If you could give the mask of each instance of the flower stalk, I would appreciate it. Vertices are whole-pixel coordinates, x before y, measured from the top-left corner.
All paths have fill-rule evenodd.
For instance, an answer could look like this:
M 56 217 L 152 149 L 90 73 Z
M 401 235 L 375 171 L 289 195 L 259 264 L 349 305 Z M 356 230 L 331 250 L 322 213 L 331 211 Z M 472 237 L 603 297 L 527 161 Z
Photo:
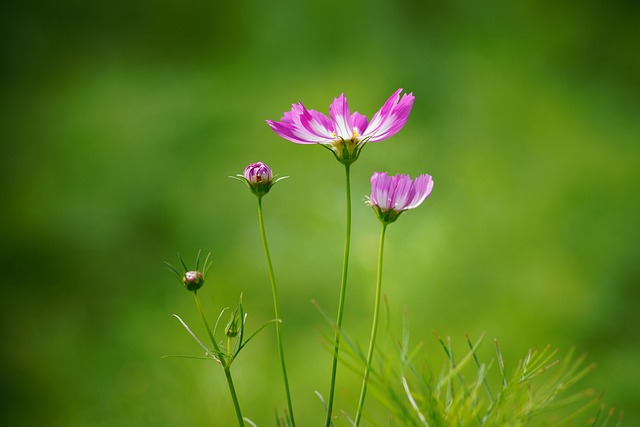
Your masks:
M 230 366 L 225 366 L 224 368 L 225 376 L 232 398 L 238 423 L 240 427 L 244 427 L 244 421 L 235 389 L 232 377 L 231 375 Z
M 362 415 L 371 368 L 376 339 L 381 299 L 382 277 L 382 271 L 385 235 L 388 222 L 382 222 L 382 227 L 379 244 L 377 277 L 373 319 L 365 370 L 355 419 L 355 425 L 358 426 L 360 422 Z
M 340 343 L 340 337 L 344 310 L 350 249 L 351 231 L 351 195 L 350 172 L 350 164 L 345 162 L 345 178 L 346 200 L 346 229 L 344 255 L 339 300 L 334 341 L 332 368 L 330 384 L 330 388 L 327 405 L 326 427 L 330 427 L 332 420 L 332 415 L 335 392 L 335 387 L 337 372 L 337 367 Z
M 272 263 L 265 230 L 262 205 L 262 196 L 258 196 L 258 216 L 261 236 L 263 244 L 270 278 L 273 301 L 277 342 L 286 396 L 289 416 L 292 426 L 295 426 L 295 422 L 292 402 L 288 378 L 285 359 L 281 328 L 281 323 L 279 313 L 277 292 L 275 276 Z

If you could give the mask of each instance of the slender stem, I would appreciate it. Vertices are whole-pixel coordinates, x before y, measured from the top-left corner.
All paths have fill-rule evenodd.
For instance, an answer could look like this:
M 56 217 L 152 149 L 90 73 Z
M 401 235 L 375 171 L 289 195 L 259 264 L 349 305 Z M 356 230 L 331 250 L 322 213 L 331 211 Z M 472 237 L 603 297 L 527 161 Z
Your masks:
M 374 308 L 374 312 L 371 335 L 369 345 L 366 364 L 360 397 L 355 419 L 355 426 L 359 425 L 363 410 L 369 376 L 370 374 L 376 338 L 381 296 L 382 272 L 384 245 L 384 241 L 387 223 L 383 222 L 380 238 L 379 247 L 378 262 L 377 281 Z
M 198 311 L 200 314 L 212 343 L 216 355 L 224 369 L 227 382 L 234 406 L 236 414 L 240 427 L 244 427 L 244 422 L 231 374 L 230 370 L 232 358 L 226 359 L 224 355 L 216 341 L 212 331 L 207 321 L 198 295 L 196 291 L 194 291 L 194 297 Z
M 327 405 L 326 427 L 329 427 L 332 423 L 332 415 L 335 387 L 340 338 L 345 301 L 346 288 L 348 271 L 351 231 L 351 200 L 350 177 L 350 165 L 345 163 L 346 189 L 346 229 L 344 257 L 340 293 L 335 333 L 333 357 L 330 390 Z
M 277 341 L 284 383 L 290 420 L 293 427 L 295 427 L 294 414 L 288 379 L 283 346 L 280 317 L 279 314 L 276 282 L 265 231 L 262 207 L 262 197 L 258 197 L 258 215 L 261 235 L 263 243 L 271 283 L 274 311 L 276 320 L 275 324 Z
M 244 421 L 239 404 L 238 400 L 233 381 L 230 370 L 230 366 L 224 366 L 224 370 L 227 382 L 232 398 L 237 418 L 240 427 L 244 427 Z
M 198 311 L 204 323 L 213 346 L 214 350 L 216 353 L 216 357 L 218 357 L 223 365 L 226 364 L 225 360 L 223 357 L 224 353 L 221 350 L 216 341 L 212 331 L 206 319 L 197 291 L 193 291 L 194 297 Z

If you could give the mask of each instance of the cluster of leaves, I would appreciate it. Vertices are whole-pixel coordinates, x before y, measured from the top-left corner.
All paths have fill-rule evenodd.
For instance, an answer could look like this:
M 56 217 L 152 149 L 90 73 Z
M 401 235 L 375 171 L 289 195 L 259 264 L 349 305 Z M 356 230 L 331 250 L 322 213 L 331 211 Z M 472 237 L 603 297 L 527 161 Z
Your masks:
M 372 393 L 389 414 L 387 418 L 368 418 L 367 422 L 373 426 L 457 427 L 470 426 L 499 427 L 543 426 L 548 427 L 575 426 L 622 426 L 622 412 L 617 415 L 614 408 L 606 408 L 601 402 L 601 397 L 592 389 L 574 390 L 577 383 L 593 370 L 594 364 L 585 365 L 585 356 L 576 356 L 573 349 L 563 356 L 549 346 L 542 349 L 531 349 L 513 368 L 508 367 L 496 340 L 494 354 L 488 362 L 482 362 L 478 351 L 484 339 L 484 334 L 474 343 L 466 336 L 467 351 L 461 358 L 456 359 L 450 337 L 446 341 L 437 336 L 445 356 L 443 365 L 435 374 L 422 343 L 409 351 L 409 335 L 406 327 L 402 338 L 396 346 L 397 351 L 379 351 L 371 378 Z M 342 362 L 358 372 L 364 360 L 363 352 L 346 338 L 349 345 Z

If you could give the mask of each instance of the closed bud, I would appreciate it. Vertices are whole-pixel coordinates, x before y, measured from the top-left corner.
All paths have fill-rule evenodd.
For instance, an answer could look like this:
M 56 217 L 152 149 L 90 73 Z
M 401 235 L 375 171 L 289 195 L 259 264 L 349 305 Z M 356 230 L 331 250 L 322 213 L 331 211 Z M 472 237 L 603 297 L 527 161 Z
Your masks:
M 265 164 L 261 162 L 250 164 L 244 169 L 244 177 L 253 193 L 260 197 L 268 193 L 272 185 L 273 185 L 272 180 L 273 177 L 271 169 Z
M 251 164 L 246 167 L 244 173 L 245 178 L 253 185 L 268 183 L 272 178 L 272 172 L 270 168 L 264 163 L 259 162 L 257 163 Z
M 210 253 L 206 256 L 203 266 L 200 262 L 200 252 L 199 250 L 196 260 L 194 269 L 190 270 L 187 266 L 182 257 L 178 254 L 182 268 L 179 270 L 168 262 L 164 262 L 168 268 L 185 288 L 189 291 L 194 292 L 201 288 L 204 283 L 208 271 L 211 266 L 210 257 Z
M 225 328 L 225 335 L 230 338 L 236 337 L 238 335 L 239 331 L 238 325 L 239 321 L 239 319 L 237 315 L 237 311 L 238 310 L 234 311 L 228 323 Z
M 274 184 L 287 177 L 274 178 L 272 171 L 265 163 L 259 162 L 247 165 L 243 173 L 230 177 L 244 182 L 255 195 L 260 198 L 268 193 Z
M 204 283 L 204 276 L 202 272 L 198 271 L 187 271 L 184 275 L 182 281 L 187 290 L 191 291 L 195 291 L 201 288 Z

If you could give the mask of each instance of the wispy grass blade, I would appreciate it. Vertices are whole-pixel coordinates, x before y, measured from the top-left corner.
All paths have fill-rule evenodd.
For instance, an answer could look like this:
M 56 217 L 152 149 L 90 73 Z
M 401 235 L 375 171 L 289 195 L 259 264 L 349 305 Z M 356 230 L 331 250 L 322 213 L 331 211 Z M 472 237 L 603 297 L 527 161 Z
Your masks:
M 402 377 L 402 383 L 408 399 L 411 405 L 415 411 L 419 419 L 424 427 L 429 427 L 429 423 L 427 421 L 425 417 L 420 410 L 409 388 L 406 378 Z
M 488 382 L 486 376 L 483 375 L 482 382 L 488 395 L 491 404 L 493 404 L 494 399 Z M 473 352 L 473 358 L 475 363 L 478 370 L 484 372 L 485 370 L 483 366 L 480 362 L 475 352 Z M 466 340 L 471 352 L 473 349 L 473 345 L 468 334 L 465 334 Z
M 441 379 L 438 385 L 438 388 L 441 388 L 444 383 L 449 381 L 454 376 L 458 375 L 461 371 L 467 364 L 472 358 L 474 354 L 482 343 L 484 339 L 484 335 L 483 333 L 473 346 L 469 352 L 461 359 L 459 363 L 455 364 L 451 370 Z

